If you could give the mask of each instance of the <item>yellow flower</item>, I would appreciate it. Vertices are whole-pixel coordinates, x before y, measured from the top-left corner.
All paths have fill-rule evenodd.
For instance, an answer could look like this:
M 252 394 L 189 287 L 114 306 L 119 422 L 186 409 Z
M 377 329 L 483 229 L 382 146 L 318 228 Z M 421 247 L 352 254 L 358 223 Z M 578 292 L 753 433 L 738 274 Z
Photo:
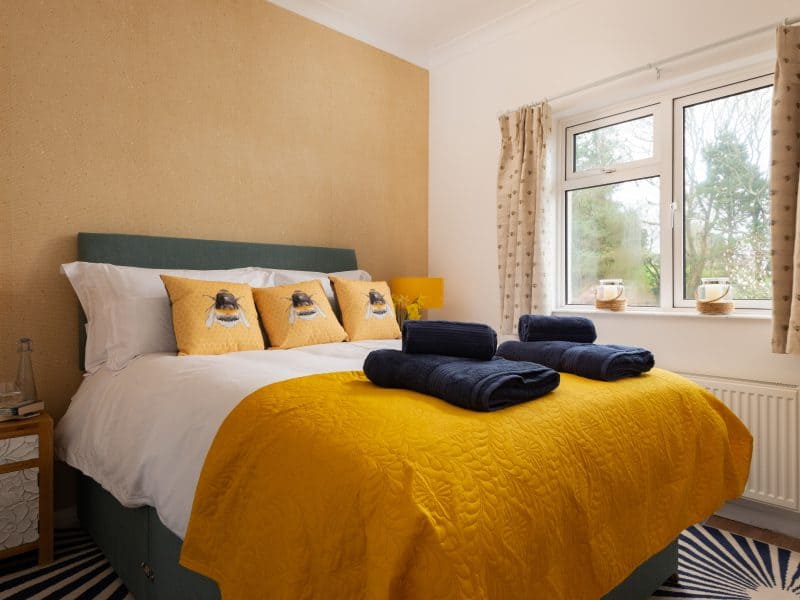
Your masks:
M 411 320 L 419 320 L 421 317 L 421 308 L 419 304 L 415 302 L 416 303 L 411 303 L 407 305 L 406 309 L 408 314 L 407 318 Z
M 412 300 L 402 295 L 392 297 L 395 307 L 396 315 L 400 324 L 405 320 L 420 320 L 422 315 L 421 312 L 424 307 L 423 298 L 420 296 Z

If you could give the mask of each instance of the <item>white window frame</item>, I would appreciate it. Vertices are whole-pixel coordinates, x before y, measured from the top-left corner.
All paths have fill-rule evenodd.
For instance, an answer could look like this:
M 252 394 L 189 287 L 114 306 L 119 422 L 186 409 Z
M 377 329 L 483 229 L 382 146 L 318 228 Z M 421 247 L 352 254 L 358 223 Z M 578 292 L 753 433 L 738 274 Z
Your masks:
M 673 129 L 673 178 L 675 189 L 675 207 L 673 230 L 674 263 L 673 294 L 673 307 L 693 307 L 695 300 L 684 298 L 684 222 L 683 205 L 684 179 L 683 156 L 683 110 L 687 107 L 753 90 L 759 89 L 773 84 L 773 76 L 766 75 L 676 98 L 673 102 L 673 121 L 675 125 Z M 755 300 L 735 299 L 736 306 L 740 308 L 772 309 L 772 300 Z M 734 286 L 734 297 L 737 292 Z
M 762 81 L 772 82 L 772 65 L 760 64 L 743 70 L 697 80 L 637 99 L 576 115 L 553 116 L 557 126 L 557 156 L 556 163 L 557 183 L 558 253 L 557 308 L 585 309 L 589 305 L 569 303 L 567 261 L 568 224 L 567 219 L 567 192 L 594 186 L 607 185 L 656 176 L 660 178 L 660 245 L 661 267 L 659 305 L 654 307 L 629 307 L 628 311 L 643 312 L 693 312 L 694 302 L 682 300 L 683 291 L 682 202 L 682 147 L 675 144 L 677 129 L 682 133 L 682 126 L 676 127 L 678 111 L 677 102 L 692 96 L 691 104 L 699 103 L 701 95 L 710 94 L 709 98 L 725 96 L 735 92 L 718 90 L 738 86 L 741 91 L 763 87 Z M 650 114 L 654 115 L 654 157 L 611 166 L 607 168 L 573 173 L 573 135 L 637 118 Z M 756 314 L 772 307 L 772 301 L 752 301 L 736 300 L 736 308 L 753 309 Z
M 563 226 L 559 228 L 563 238 L 559 240 L 560 256 L 559 298 L 562 306 L 588 306 L 568 302 L 569 286 L 567 268 L 567 243 L 568 239 L 567 204 L 567 192 L 602 185 L 610 185 L 645 178 L 658 177 L 660 181 L 659 203 L 661 207 L 660 220 L 669 219 L 669 213 L 664 211 L 665 198 L 669 198 L 671 194 L 669 184 L 671 169 L 665 170 L 665 157 L 669 155 L 669 145 L 665 142 L 671 116 L 657 97 L 618 105 L 613 108 L 596 111 L 560 123 L 559 129 L 562 148 L 558 156 L 564 163 L 559 169 L 561 180 L 559 195 L 559 221 Z M 591 130 L 628 121 L 646 115 L 654 115 L 654 154 L 652 158 L 613 165 L 614 167 L 571 174 L 573 162 L 572 153 L 567 149 L 574 148 L 573 136 Z M 672 276 L 671 270 L 662 262 L 661 270 L 659 306 L 664 306 L 665 278 Z M 669 244 L 665 245 L 663 224 L 660 233 L 660 250 L 662 258 L 669 250 Z M 634 307 L 643 310 L 652 310 L 658 307 Z
M 637 167 L 645 167 L 659 163 L 661 159 L 658 145 L 654 145 L 654 155 L 648 158 L 613 164 L 597 168 L 574 172 L 574 162 L 575 136 L 595 130 L 635 120 L 652 115 L 654 119 L 654 133 L 657 129 L 658 117 L 655 115 L 659 105 L 651 105 L 593 120 L 577 125 L 570 126 L 567 131 L 566 150 L 566 170 L 565 174 L 567 180 L 581 180 L 588 177 L 609 174 L 619 170 L 624 170 Z

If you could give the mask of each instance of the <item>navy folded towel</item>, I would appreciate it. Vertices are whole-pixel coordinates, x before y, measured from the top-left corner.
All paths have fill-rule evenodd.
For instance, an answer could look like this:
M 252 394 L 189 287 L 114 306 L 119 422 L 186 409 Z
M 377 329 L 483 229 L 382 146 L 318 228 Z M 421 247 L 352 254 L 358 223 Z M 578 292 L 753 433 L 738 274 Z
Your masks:
M 408 320 L 403 323 L 402 338 L 402 348 L 403 352 L 414 354 L 433 354 L 485 360 L 490 360 L 495 354 L 497 347 L 497 335 L 494 329 L 485 324 L 445 321 L 428 321 Z
M 595 341 L 597 336 L 594 324 L 590 319 L 582 317 L 563 317 L 539 315 L 524 315 L 519 319 L 518 332 L 520 341 L 528 342 L 539 341 L 565 341 L 591 343 Z
M 486 361 L 428 354 L 410 354 L 395 350 L 375 350 L 366 357 L 363 370 L 372 382 L 382 387 L 407 389 L 440 398 L 451 404 L 470 410 L 487 412 L 497 410 L 537 398 L 555 389 L 559 385 L 560 375 L 554 370 L 533 363 L 509 361 L 499 358 Z
M 642 348 L 617 345 L 600 345 L 560 341 L 532 342 L 507 341 L 500 345 L 496 355 L 511 360 L 528 361 L 538 363 L 562 372 L 566 372 L 593 379 L 611 381 L 634 376 L 647 372 L 654 366 L 654 358 L 651 352 Z

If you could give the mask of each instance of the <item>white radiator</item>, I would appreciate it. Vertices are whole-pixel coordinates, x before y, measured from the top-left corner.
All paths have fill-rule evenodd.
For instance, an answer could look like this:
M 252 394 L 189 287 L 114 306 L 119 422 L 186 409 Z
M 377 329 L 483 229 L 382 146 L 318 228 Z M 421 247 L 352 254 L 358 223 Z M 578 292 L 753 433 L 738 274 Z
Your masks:
M 754 450 L 749 479 L 743 497 L 790 509 L 800 510 L 800 490 L 798 486 L 800 475 L 799 449 L 800 415 L 797 386 L 784 385 L 705 376 L 692 374 L 682 375 L 704 387 L 720 399 L 744 422 L 754 436 Z

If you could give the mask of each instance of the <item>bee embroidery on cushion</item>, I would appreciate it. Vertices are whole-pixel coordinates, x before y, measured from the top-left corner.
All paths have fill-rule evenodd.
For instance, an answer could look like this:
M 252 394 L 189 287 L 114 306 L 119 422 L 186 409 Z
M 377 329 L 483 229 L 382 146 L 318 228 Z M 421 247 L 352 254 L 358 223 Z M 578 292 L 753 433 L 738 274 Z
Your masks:
M 325 314 L 321 308 L 315 303 L 312 296 L 299 290 L 296 290 L 292 293 L 291 298 L 287 298 L 290 302 L 288 319 L 290 324 L 294 324 L 296 319 L 311 320 L 319 316 L 324 318 Z
M 387 316 L 391 316 L 392 312 L 391 304 L 386 302 L 384 294 L 382 294 L 374 289 L 371 289 L 368 294 L 368 300 L 366 306 L 365 320 L 372 319 L 370 318 L 382 319 Z
M 207 311 L 206 327 L 211 328 L 215 322 L 226 328 L 231 328 L 240 323 L 249 328 L 250 326 L 245 314 L 238 302 L 241 299 L 236 297 L 226 289 L 220 289 L 214 297 L 206 296 L 214 301 Z

